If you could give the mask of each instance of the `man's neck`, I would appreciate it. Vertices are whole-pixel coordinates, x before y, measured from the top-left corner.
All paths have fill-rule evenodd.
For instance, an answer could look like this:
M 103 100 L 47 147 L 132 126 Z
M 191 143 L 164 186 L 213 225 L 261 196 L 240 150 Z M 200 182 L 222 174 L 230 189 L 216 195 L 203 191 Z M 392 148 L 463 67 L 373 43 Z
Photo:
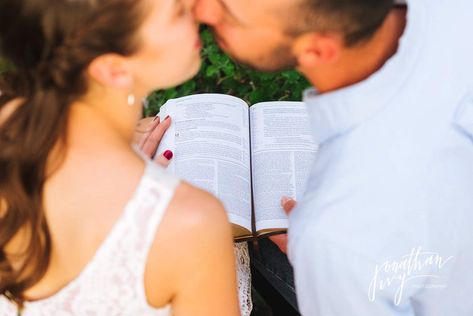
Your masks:
M 299 69 L 318 91 L 322 93 L 331 91 L 352 85 L 365 79 L 378 70 L 384 65 L 386 61 L 396 53 L 399 40 L 403 33 L 406 23 L 406 8 L 396 8 L 391 11 L 380 28 L 368 42 L 359 45 L 352 48 L 348 48 L 341 52 L 341 55 L 337 62 L 306 70 Z

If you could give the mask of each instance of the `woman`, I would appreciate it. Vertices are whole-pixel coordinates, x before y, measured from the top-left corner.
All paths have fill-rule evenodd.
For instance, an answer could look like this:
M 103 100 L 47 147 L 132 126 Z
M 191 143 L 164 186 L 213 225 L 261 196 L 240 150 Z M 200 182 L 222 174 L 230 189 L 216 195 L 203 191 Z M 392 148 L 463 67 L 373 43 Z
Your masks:
M 152 90 L 176 85 L 191 77 L 198 71 L 200 45 L 197 26 L 191 14 L 192 0 L 86 0 L 64 1 L 26 0 L 1 0 L 0 5 L 0 44 L 2 55 L 13 63 L 16 72 L 1 85 L 0 126 L 0 315 L 13 315 L 20 311 L 25 315 L 171 315 L 239 315 L 231 231 L 221 204 L 212 196 L 174 178 L 157 165 L 136 153 L 130 145 L 136 123 L 142 110 L 138 102 Z M 169 124 L 169 118 L 160 123 L 163 132 Z

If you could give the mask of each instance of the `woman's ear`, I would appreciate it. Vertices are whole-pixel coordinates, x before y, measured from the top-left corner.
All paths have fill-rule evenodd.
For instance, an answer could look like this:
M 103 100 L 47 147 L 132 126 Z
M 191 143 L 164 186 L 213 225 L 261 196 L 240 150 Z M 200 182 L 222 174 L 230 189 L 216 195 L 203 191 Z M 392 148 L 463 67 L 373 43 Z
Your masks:
M 88 75 L 96 81 L 103 85 L 121 89 L 130 89 L 133 82 L 133 77 L 127 60 L 122 56 L 115 54 L 105 54 L 95 58 L 89 65 L 87 69 Z
M 337 34 L 325 34 L 314 32 L 301 35 L 295 40 L 294 49 L 294 53 L 298 61 L 298 67 L 305 68 L 312 68 L 326 64 L 334 63 L 339 57 L 343 48 L 343 40 Z

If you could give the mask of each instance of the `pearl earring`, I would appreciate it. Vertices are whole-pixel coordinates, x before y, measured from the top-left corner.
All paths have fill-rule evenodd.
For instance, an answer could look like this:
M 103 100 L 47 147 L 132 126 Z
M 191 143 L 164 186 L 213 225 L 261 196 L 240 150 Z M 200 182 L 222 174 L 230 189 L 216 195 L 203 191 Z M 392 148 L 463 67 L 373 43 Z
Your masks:
M 134 94 L 130 93 L 129 93 L 127 97 L 127 102 L 129 106 L 133 106 L 135 103 L 135 98 Z

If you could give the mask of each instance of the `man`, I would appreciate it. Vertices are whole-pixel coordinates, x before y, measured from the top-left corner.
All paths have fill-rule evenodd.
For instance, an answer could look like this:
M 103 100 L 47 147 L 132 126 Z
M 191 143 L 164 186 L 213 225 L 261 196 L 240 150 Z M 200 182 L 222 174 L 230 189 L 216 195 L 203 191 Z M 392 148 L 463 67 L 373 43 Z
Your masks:
M 211 26 L 221 47 L 239 61 L 260 70 L 269 71 L 296 67 L 313 85 L 315 89 L 307 90 L 304 97 L 310 117 L 314 136 L 321 147 L 311 173 L 306 194 L 289 218 L 289 257 L 294 268 L 299 307 L 302 315 L 473 315 L 473 305 L 469 296 L 473 289 L 473 274 L 468 272 L 473 263 L 473 234 L 470 227 L 473 223 L 473 82 L 473 42 L 460 32 L 473 29 L 473 4 L 468 0 L 410 0 L 405 8 L 386 0 L 198 0 L 195 13 L 199 20 Z

